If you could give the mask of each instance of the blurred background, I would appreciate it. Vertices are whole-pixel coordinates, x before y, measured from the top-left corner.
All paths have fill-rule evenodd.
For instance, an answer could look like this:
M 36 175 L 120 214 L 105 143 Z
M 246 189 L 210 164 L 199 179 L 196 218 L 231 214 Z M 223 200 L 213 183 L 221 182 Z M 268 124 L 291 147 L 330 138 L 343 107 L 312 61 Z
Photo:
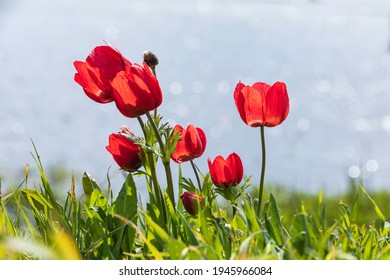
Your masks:
M 208 140 L 205 154 L 195 162 L 203 172 L 207 172 L 207 159 L 236 152 L 242 157 L 246 175 L 252 175 L 254 184 L 258 182 L 260 166 L 260 129 L 250 128 L 241 121 L 233 100 L 234 87 L 239 80 L 246 84 L 262 81 L 271 84 L 277 81 L 286 82 L 292 106 L 287 120 L 278 127 L 266 129 L 267 155 L 266 182 L 308 192 L 316 192 L 321 188 L 327 193 L 345 192 L 351 180 L 362 179 L 367 189 L 390 189 L 390 76 L 389 29 L 390 1 L 378 0 L 320 0 L 316 1 L 302 0 L 235 1 L 227 0 L 200 1 L 77 0 L 0 0 L 0 174 L 3 178 L 3 187 L 20 183 L 23 178 L 25 165 L 29 163 L 32 175 L 37 174 L 32 154 L 32 138 L 37 148 L 47 172 L 59 176 L 75 173 L 79 189 L 82 172 L 86 171 L 104 186 L 108 172 L 114 187 L 118 189 L 123 180 L 123 176 L 105 147 L 108 143 L 108 135 L 126 124 L 141 135 L 137 120 L 122 117 L 113 104 L 98 104 L 87 98 L 80 86 L 74 82 L 73 60 L 84 60 L 92 49 L 106 40 L 117 48 L 132 62 L 142 62 L 142 51 L 149 49 L 158 55 L 160 63 L 157 68 L 157 75 L 164 94 L 163 104 L 158 109 L 166 121 L 184 126 L 191 123 L 205 130 Z M 183 165 L 184 176 L 193 177 L 189 166 Z M 70 185 L 70 176 L 65 176 L 66 184 Z

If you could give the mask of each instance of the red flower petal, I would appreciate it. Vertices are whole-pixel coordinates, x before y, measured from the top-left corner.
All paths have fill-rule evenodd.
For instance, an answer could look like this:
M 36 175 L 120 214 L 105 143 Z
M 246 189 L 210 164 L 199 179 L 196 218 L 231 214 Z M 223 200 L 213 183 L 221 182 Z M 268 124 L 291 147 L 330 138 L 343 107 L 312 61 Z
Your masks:
M 175 162 L 180 163 L 194 159 L 200 157 L 204 153 L 206 146 L 206 136 L 202 129 L 198 128 L 191 124 L 185 129 L 179 125 L 176 125 L 174 128 L 175 131 L 179 131 L 180 135 L 180 138 L 176 145 L 175 151 L 172 153 L 171 157 Z
M 131 140 L 122 135 L 118 133 L 114 133 L 109 136 L 109 144 L 106 148 L 112 155 L 115 161 L 121 168 L 130 172 L 137 170 L 143 164 L 139 156 L 140 147 L 132 142 Z
M 150 71 L 149 67 L 145 63 L 144 67 L 137 64 L 133 64 L 128 71 L 122 71 L 117 74 L 111 83 L 114 91 L 113 93 L 115 102 L 120 112 L 124 115 L 131 118 L 137 117 L 146 113 L 158 107 L 162 101 L 162 93 L 157 80 Z
M 251 86 L 246 86 L 240 82 L 236 86 L 234 93 L 234 98 L 236 106 L 242 120 L 248 125 L 252 127 L 265 126 L 273 127 L 279 124 L 285 120 L 289 111 L 289 100 L 285 84 L 281 82 L 277 82 L 271 86 L 265 83 L 259 82 L 255 83 Z
M 189 154 L 187 150 L 186 145 L 184 138 L 185 130 L 182 126 L 178 125 L 175 125 L 174 130 L 179 132 L 180 134 L 179 139 L 176 145 L 175 151 L 172 153 L 171 158 L 177 163 L 181 163 L 189 160 L 190 158 Z
M 216 157 L 213 162 L 208 158 L 208 163 L 210 175 L 213 182 L 217 187 L 226 187 L 224 188 L 232 187 L 238 185 L 241 181 L 243 177 L 243 168 L 242 163 L 240 158 L 237 154 L 233 153 L 226 158 L 226 160 L 221 156 Z
M 236 107 L 239 113 L 242 120 L 246 123 L 247 123 L 246 116 L 244 108 L 244 105 L 245 101 L 241 91 L 245 86 L 243 83 L 239 82 L 236 86 L 235 90 L 234 91 L 234 98 Z
M 215 176 L 215 181 L 213 180 L 214 184 L 215 182 L 217 186 L 221 186 L 222 185 L 226 186 L 227 182 L 225 174 L 225 161 L 223 157 L 221 156 L 217 156 L 214 160 L 213 165 L 213 169 Z
M 74 78 L 76 82 L 80 84 L 83 88 L 88 97 L 97 102 L 102 103 L 112 102 L 114 100 L 112 95 L 113 91 L 110 83 L 117 73 L 128 68 L 131 63 L 120 54 L 118 50 L 109 45 L 106 46 L 98 46 L 93 49 L 86 59 L 86 62 L 76 61 L 75 60 L 74 65 L 78 73 L 76 73 Z
M 191 124 L 187 127 L 187 129 L 184 137 L 186 147 L 188 152 L 191 157 L 196 158 L 202 155 L 204 151 L 204 146 L 201 138 L 198 132 L 200 131 L 200 133 L 204 135 L 203 131 L 201 129 L 197 129 L 196 127 Z
M 229 155 L 226 160 L 226 163 L 234 173 L 235 184 L 239 184 L 241 181 L 243 177 L 243 166 L 242 162 L 240 158 L 236 153 L 233 153 Z
M 74 79 L 78 84 L 82 86 L 87 96 L 96 102 L 101 103 L 105 103 L 112 102 L 113 98 L 111 92 L 112 91 L 103 91 L 101 83 L 99 88 L 99 82 L 96 81 L 96 74 L 92 75 L 94 69 L 89 67 L 85 62 L 75 61 L 74 66 L 78 72 L 74 75 Z
M 241 91 L 244 101 L 243 112 L 244 110 L 246 124 L 252 127 L 257 127 L 262 125 L 264 121 L 264 118 L 262 110 L 262 106 L 264 98 L 264 93 L 260 92 L 256 89 L 249 86 L 245 86 Z
M 94 48 L 88 57 L 87 56 L 86 63 L 93 67 L 99 69 L 101 78 L 102 78 L 103 82 L 109 83 L 115 76 L 119 72 L 125 69 L 126 59 L 121 55 L 119 51 L 110 46 L 99 46 Z
M 288 114 L 289 110 L 289 100 L 287 92 L 286 85 L 282 82 L 276 82 L 266 93 L 264 105 L 263 109 L 265 120 L 265 125 L 271 127 L 278 125 L 285 120 Z

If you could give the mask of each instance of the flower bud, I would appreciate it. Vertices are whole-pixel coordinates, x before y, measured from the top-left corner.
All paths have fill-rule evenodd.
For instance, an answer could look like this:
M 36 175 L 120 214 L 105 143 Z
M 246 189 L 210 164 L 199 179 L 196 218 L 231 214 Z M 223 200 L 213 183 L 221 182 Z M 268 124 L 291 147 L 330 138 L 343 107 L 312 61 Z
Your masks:
M 143 52 L 143 57 L 144 61 L 149 67 L 153 69 L 154 68 L 158 65 L 159 62 L 157 56 L 149 50 L 147 50 Z
M 197 214 L 199 205 L 203 208 L 205 204 L 204 200 L 202 196 L 193 192 L 184 192 L 180 197 L 184 206 L 184 207 L 188 213 L 192 215 L 196 215 Z

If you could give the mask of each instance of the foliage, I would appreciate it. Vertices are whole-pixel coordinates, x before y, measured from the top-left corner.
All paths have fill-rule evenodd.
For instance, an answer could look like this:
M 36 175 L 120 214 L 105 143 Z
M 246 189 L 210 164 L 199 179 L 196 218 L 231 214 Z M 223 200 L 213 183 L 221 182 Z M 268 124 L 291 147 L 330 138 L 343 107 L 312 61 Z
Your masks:
M 205 199 L 205 207 L 199 210 L 198 214 L 193 216 L 184 211 L 180 199 L 174 209 L 167 193 L 163 192 L 163 202 L 166 214 L 150 202 L 146 203 L 146 209 L 140 204 L 132 174 L 129 173 L 117 196 L 113 199 L 111 190 L 103 190 L 89 174 L 84 173 L 81 184 L 84 193 L 80 198 L 75 195 L 76 182 L 73 177 L 66 199 L 62 200 L 54 196 L 52 187 L 48 181 L 38 156 L 35 156 L 42 181 L 33 188 L 28 188 L 26 179 L 14 190 L 0 199 L 0 259 L 7 259 L 192 259 L 308 259 L 390 259 L 390 224 L 388 220 L 389 209 L 381 210 L 389 205 L 384 203 L 390 196 L 370 194 L 362 187 L 352 190 L 338 201 L 332 197 L 324 197 L 321 191 L 317 196 L 298 193 L 270 186 L 265 194 L 266 200 L 262 217 L 258 218 L 255 210 L 256 192 L 238 192 L 236 211 L 233 216 L 232 205 L 218 198 L 218 194 L 208 174 L 203 176 L 202 195 Z M 193 191 L 197 188 L 190 179 L 182 177 L 180 191 Z M 280 204 L 276 203 L 280 195 Z M 378 198 L 378 205 L 373 198 Z

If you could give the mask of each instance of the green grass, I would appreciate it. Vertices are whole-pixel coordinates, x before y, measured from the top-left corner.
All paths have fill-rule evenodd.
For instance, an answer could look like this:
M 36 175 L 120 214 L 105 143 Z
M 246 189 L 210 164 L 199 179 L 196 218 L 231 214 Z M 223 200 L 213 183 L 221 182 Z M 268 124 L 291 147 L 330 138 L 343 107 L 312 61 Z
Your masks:
M 279 208 L 283 214 L 285 223 L 289 224 L 295 213 L 301 210 L 302 205 L 305 207 L 306 211 L 314 215 L 318 215 L 319 201 L 319 196 L 322 194 L 323 205 L 327 224 L 330 224 L 339 218 L 340 210 L 340 205 L 344 204 L 351 208 L 355 207 L 356 214 L 354 217 L 354 221 L 358 224 L 364 224 L 368 225 L 378 218 L 377 214 L 372 203 L 361 191 L 359 186 L 351 183 L 350 187 L 346 192 L 334 194 L 333 193 L 326 195 L 325 190 L 322 190 L 317 194 L 295 191 L 282 186 L 267 186 L 265 195 L 268 199 L 271 192 L 277 199 Z M 371 191 L 369 195 L 388 218 L 390 211 L 390 192 L 383 190 Z
M 260 218 L 256 216 L 255 210 L 257 194 L 246 191 L 239 197 L 236 215 L 232 216 L 231 205 L 220 200 L 208 175 L 203 177 L 203 190 L 207 205 L 194 217 L 185 212 L 180 200 L 176 201 L 177 208 L 173 208 L 167 194 L 164 192 L 166 211 L 164 221 L 162 211 L 153 202 L 141 203 L 138 197 L 138 190 L 130 173 L 117 196 L 113 197 L 110 189 L 100 187 L 95 180 L 85 173 L 81 182 L 75 182 L 74 178 L 69 178 L 70 184 L 64 200 L 59 197 L 57 188 L 49 182 L 38 157 L 36 157 L 38 170 L 41 178 L 40 182 L 25 181 L 8 193 L 0 195 L 0 259 L 215 259 L 219 260 L 230 259 L 390 259 L 390 239 L 389 208 L 390 194 L 382 191 L 368 194 L 364 188 L 359 186 L 351 187 L 349 192 L 335 196 L 327 196 L 320 193 L 315 195 L 296 192 L 280 187 L 265 186 L 264 212 Z M 191 181 L 182 178 L 179 189 L 191 188 Z M 75 188 L 83 188 L 84 195 L 76 197 Z

